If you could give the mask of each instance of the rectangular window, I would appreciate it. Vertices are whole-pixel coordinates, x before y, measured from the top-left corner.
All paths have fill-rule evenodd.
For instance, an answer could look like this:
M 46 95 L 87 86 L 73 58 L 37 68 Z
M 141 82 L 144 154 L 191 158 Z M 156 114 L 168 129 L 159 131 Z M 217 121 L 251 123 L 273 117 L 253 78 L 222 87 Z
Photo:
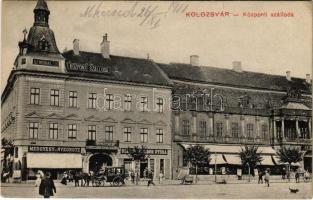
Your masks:
M 131 110 L 132 100 L 132 96 L 129 94 L 128 94 L 124 96 L 124 110 L 129 111 Z
M 183 135 L 189 135 L 190 133 L 190 124 L 189 120 L 183 120 L 182 126 L 183 130 L 182 129 Z
M 148 129 L 146 128 L 141 128 L 140 137 L 141 138 L 141 142 L 144 143 L 148 142 Z
M 131 131 L 132 131 L 131 127 L 125 127 L 124 130 L 124 141 L 127 142 L 131 142 Z
M 95 109 L 96 107 L 96 102 L 97 98 L 96 95 L 97 97 L 96 93 L 89 93 L 88 98 L 88 108 L 90 108 Z
M 77 91 L 70 91 L 69 94 L 69 107 L 75 107 L 76 109 L 77 105 Z
M 106 106 L 108 110 L 109 110 L 113 109 L 113 105 L 114 101 L 113 98 L 113 94 L 106 94 Z
M 156 135 L 157 137 L 157 143 L 163 143 L 163 129 L 157 129 Z
M 140 108 L 142 112 L 144 112 L 148 110 L 148 98 L 146 97 L 141 97 L 141 99 L 140 106 L 141 104 Z
M 223 123 L 221 122 L 217 122 L 216 125 L 216 132 L 218 137 L 224 136 L 223 135 Z
M 163 113 L 164 105 L 163 98 L 157 98 L 156 107 L 157 105 L 157 112 L 162 113 Z
M 39 105 L 40 89 L 38 88 L 31 88 L 30 95 L 30 104 Z
M 49 126 L 49 138 L 52 139 L 58 139 L 58 124 L 56 123 L 50 123 Z
M 50 92 L 50 105 L 53 106 L 59 106 L 59 90 L 53 89 L 51 89 Z
M 207 134 L 207 125 L 206 121 L 200 121 L 199 124 L 199 131 L 201 136 L 206 136 Z
M 249 138 L 253 137 L 253 133 L 254 125 L 250 123 L 248 124 L 247 125 L 247 137 Z
M 262 136 L 263 138 L 267 138 L 267 125 L 263 124 L 261 127 Z
M 76 139 L 77 135 L 77 125 L 75 124 L 69 124 L 68 127 L 68 139 Z
M 95 141 L 96 139 L 96 125 L 88 125 L 88 140 L 90 140 Z
M 32 139 L 37 139 L 38 137 L 38 123 L 36 122 L 30 122 L 29 125 L 29 138 Z
M 160 174 L 161 172 L 164 176 L 164 159 L 160 159 L 160 166 L 159 170 L 160 168 Z
M 231 126 L 232 133 L 232 137 L 238 137 L 239 135 L 239 124 L 237 123 L 232 123 Z
M 113 126 L 105 126 L 105 141 L 113 141 Z

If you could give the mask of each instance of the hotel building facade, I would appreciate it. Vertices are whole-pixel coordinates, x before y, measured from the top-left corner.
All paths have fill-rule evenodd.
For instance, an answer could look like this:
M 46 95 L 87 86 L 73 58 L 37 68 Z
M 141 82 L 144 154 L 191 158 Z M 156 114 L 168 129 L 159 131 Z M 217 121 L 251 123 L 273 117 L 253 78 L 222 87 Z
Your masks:
M 127 153 L 127 148 L 144 145 L 147 149 L 148 159 L 139 164 L 141 177 L 145 168 L 153 170 L 156 178 L 161 171 L 166 178 L 175 178 L 179 168 L 185 165 L 183 155 L 184 150 L 192 145 L 199 144 L 212 151 L 211 164 L 218 164 L 218 170 L 223 168 L 226 173 L 235 173 L 241 164 L 238 154 L 242 147 L 247 144 L 257 145 L 263 159 L 260 166 L 271 167 L 280 165 L 275 152 L 283 146 L 297 146 L 303 151 L 304 162 L 294 164 L 306 169 L 312 171 L 312 150 L 311 146 L 312 128 L 312 105 L 311 79 L 308 74 L 306 79 L 292 78 L 289 71 L 285 76 L 280 76 L 244 71 L 240 62 L 233 62 L 233 69 L 223 69 L 199 65 L 199 56 L 191 56 L 189 64 L 172 63 L 168 64 L 156 63 L 152 60 L 111 55 L 108 36 L 104 35 L 98 53 L 82 51 L 79 47 L 79 40 L 74 38 L 72 51 L 59 52 L 53 32 L 49 27 L 49 10 L 45 0 L 39 0 L 34 10 L 34 24 L 28 32 L 24 30 L 24 40 L 18 43 L 20 51 L 1 97 L 2 113 L 2 138 L 14 140 L 13 170 L 21 170 L 23 178 L 34 177 L 36 170 L 50 170 L 55 178 L 67 170 L 96 171 L 104 165 L 111 166 L 125 165 L 126 170 L 134 169 L 134 163 Z M 207 174 L 213 173 L 208 169 Z
M 39 0 L 34 10 L 35 21 L 26 38 L 27 30 L 24 31 L 24 40 L 19 43 L 20 52 L 16 59 L 14 68 L 11 73 L 2 96 L 2 137 L 13 140 L 15 148 L 13 169 L 22 170 L 23 179 L 33 176 L 37 170 L 49 170 L 55 178 L 66 170 L 96 171 L 103 166 L 118 166 L 125 165 L 127 171 L 134 168 L 134 163 L 128 155 L 128 148 L 140 147 L 144 146 L 147 150 L 148 159 L 139 164 L 141 177 L 145 168 L 151 169 L 156 176 L 161 170 L 165 178 L 171 178 L 171 113 L 169 109 L 169 102 L 171 95 L 171 82 L 164 73 L 152 60 L 132 58 L 110 55 L 109 51 L 110 45 L 106 34 L 100 45 L 100 53 L 86 52 L 79 49 L 79 39 L 74 39 L 73 44 L 73 50 L 60 53 L 57 47 L 53 32 L 49 27 L 49 16 L 50 12 L 45 1 Z

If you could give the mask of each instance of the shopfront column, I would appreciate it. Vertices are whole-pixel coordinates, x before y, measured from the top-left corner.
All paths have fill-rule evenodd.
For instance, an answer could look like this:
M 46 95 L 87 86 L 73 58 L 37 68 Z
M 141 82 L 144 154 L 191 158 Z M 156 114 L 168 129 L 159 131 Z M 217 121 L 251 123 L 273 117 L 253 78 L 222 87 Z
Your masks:
M 309 133 L 309 137 L 312 138 L 311 125 L 312 121 L 311 123 L 311 119 L 308 119 L 308 125 Z
M 277 134 L 276 125 L 276 121 L 274 118 L 273 123 L 273 131 L 274 143 L 275 141 L 278 137 Z
M 245 136 L 245 128 L 244 117 L 242 116 L 240 117 L 241 123 L 241 135 L 244 136 Z
M 214 135 L 213 128 L 213 114 L 211 113 L 210 112 L 208 116 L 209 118 L 209 136 L 213 136 Z
M 229 115 L 225 115 L 226 125 L 226 135 L 229 136 L 230 136 L 230 130 L 229 119 Z
M 299 127 L 298 118 L 294 119 L 296 120 L 296 130 L 297 138 L 299 138 L 300 134 Z
M 283 138 L 286 138 L 284 128 L 284 118 L 282 118 L 281 121 L 281 133 Z

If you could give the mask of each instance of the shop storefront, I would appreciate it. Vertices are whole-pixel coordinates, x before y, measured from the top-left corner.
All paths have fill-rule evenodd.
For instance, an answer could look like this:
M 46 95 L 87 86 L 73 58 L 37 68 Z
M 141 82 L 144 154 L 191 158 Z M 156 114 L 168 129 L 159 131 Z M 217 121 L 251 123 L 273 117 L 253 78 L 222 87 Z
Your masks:
M 77 147 L 68 147 L 46 146 L 29 146 L 28 151 L 26 155 L 26 164 L 28 171 L 28 177 L 32 179 L 39 170 L 46 172 L 50 172 L 54 179 L 60 178 L 65 171 L 74 170 L 82 170 L 82 163 L 81 148 Z

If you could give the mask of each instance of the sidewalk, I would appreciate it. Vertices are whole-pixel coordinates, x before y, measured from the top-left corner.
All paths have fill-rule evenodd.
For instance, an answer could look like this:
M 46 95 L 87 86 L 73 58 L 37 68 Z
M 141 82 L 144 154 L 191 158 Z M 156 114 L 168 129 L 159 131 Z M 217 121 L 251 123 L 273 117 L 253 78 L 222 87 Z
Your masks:
M 21 186 L 24 187 L 35 187 L 35 180 L 30 180 L 28 181 L 23 181 L 20 183 L 11 183 L 13 182 L 7 183 L 1 183 L 1 187 L 17 187 Z M 244 180 L 233 180 L 235 179 L 230 180 L 224 179 L 226 180 L 226 184 L 258 184 L 258 180 L 254 177 L 250 177 L 251 179 L 249 183 L 248 177 L 244 177 Z M 216 183 L 214 179 L 210 179 L 202 180 L 198 178 L 198 180 L 196 184 L 195 182 L 195 176 L 194 179 L 194 183 L 191 185 L 208 185 L 222 183 L 223 177 L 217 177 L 217 183 Z M 163 180 L 160 185 L 159 180 L 155 180 L 154 183 L 158 186 L 178 185 L 182 184 L 180 180 Z M 143 180 L 139 181 L 138 185 L 131 183 L 131 181 L 127 180 L 125 180 L 125 186 L 130 187 L 147 186 L 147 180 Z M 272 178 L 274 179 L 270 179 L 270 183 L 290 183 L 295 183 L 295 179 L 291 179 L 290 182 L 287 181 L 289 180 L 278 179 Z M 69 187 L 74 187 L 74 183 L 72 182 L 67 184 L 66 186 L 60 183 L 60 180 L 54 180 L 55 185 L 58 187 L 62 186 Z M 111 183 L 106 183 L 106 186 L 109 187 Z M 300 183 L 305 183 L 301 178 Z M 312 180 L 306 182 L 306 183 L 310 183 L 313 181 Z M 90 182 L 90 187 L 92 187 Z

